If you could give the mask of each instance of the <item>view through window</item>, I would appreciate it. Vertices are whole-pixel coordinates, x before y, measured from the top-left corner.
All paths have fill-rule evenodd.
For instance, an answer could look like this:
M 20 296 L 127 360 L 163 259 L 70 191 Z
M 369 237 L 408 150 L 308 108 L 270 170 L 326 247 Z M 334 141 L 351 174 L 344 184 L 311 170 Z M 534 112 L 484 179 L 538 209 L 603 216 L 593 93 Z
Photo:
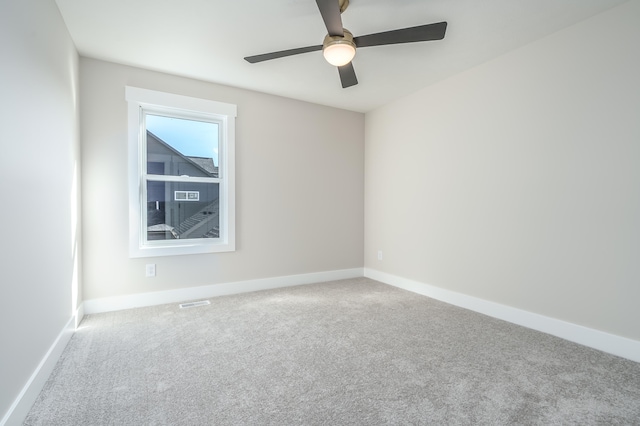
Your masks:
M 147 241 L 179 239 L 220 238 L 220 202 L 219 163 L 218 159 L 220 130 L 218 123 L 147 113 L 145 117 L 146 133 L 146 217 Z

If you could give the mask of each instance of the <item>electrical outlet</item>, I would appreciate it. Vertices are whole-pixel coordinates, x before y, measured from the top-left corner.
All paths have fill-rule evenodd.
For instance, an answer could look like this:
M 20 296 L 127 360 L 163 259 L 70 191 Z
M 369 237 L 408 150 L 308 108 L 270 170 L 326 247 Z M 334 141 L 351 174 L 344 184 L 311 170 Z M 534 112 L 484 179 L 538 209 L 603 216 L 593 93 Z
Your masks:
M 378 250 L 377 255 L 377 257 L 379 261 L 383 260 L 383 254 L 382 250 Z
M 147 264 L 146 267 L 146 277 L 155 277 L 156 275 L 156 265 L 154 264 Z

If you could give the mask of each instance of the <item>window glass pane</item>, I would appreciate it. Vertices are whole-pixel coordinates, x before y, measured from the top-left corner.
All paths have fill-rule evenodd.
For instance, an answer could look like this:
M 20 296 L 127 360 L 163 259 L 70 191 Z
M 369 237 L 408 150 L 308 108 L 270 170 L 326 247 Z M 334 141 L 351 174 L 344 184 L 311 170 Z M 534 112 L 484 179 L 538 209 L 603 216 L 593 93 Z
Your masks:
M 220 230 L 219 205 L 219 183 L 192 183 L 147 181 L 147 240 L 218 238 Z
M 146 114 L 145 118 L 147 135 L 147 174 L 153 174 L 179 176 L 186 175 L 194 177 L 218 177 L 219 125 L 215 123 L 162 116 L 158 115 Z

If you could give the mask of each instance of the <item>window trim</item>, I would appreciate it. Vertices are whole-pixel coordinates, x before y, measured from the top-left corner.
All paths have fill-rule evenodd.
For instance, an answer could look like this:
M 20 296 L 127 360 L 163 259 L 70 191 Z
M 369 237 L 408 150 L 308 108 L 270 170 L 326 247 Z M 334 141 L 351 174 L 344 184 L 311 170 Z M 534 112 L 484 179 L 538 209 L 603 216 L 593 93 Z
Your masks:
M 223 252 L 235 251 L 235 119 L 237 115 L 237 106 L 232 104 L 139 88 L 125 86 L 125 97 L 128 107 L 129 231 L 129 258 Z M 152 112 L 184 117 L 209 119 L 219 123 L 221 130 L 218 161 L 220 186 L 220 239 L 191 239 L 167 241 L 154 241 L 145 243 L 143 228 L 145 210 L 142 198 L 145 192 L 142 185 L 146 183 L 146 168 L 144 162 L 146 158 L 146 131 L 143 120 L 143 108 L 147 113 Z

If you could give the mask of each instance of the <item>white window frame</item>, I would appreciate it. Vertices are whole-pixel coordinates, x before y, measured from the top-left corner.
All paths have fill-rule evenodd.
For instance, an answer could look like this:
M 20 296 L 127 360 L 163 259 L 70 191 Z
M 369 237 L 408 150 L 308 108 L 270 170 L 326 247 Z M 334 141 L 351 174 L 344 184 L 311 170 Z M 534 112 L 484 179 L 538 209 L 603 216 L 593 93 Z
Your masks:
M 129 256 L 133 258 L 223 252 L 235 251 L 235 121 L 238 106 L 209 100 L 126 86 L 125 91 L 125 98 L 128 104 L 129 188 Z M 144 113 L 155 113 L 183 118 L 202 119 L 217 123 L 220 127 L 218 163 L 219 176 L 215 179 L 206 178 L 207 181 L 214 181 L 219 184 L 220 238 L 209 238 L 174 240 L 146 241 L 146 128 L 144 122 Z M 172 182 L 182 177 L 171 177 Z

